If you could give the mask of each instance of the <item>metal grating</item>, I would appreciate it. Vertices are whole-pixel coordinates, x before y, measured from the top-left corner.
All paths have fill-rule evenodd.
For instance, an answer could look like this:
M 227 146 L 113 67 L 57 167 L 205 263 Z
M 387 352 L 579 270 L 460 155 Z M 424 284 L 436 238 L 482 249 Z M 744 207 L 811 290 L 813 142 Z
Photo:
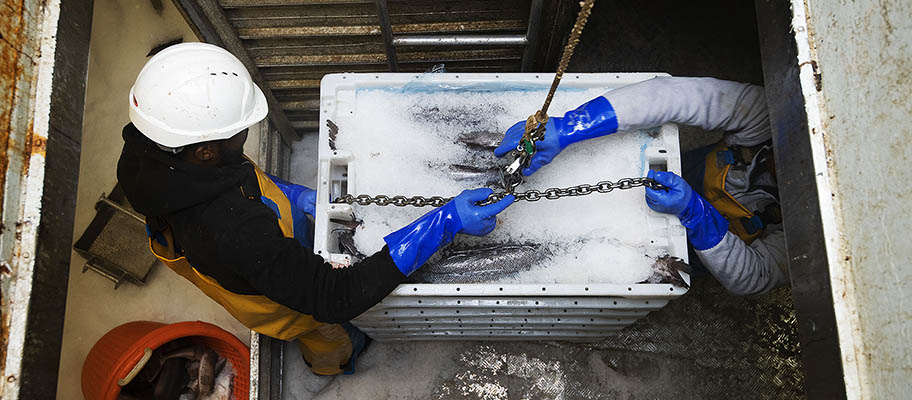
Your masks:
M 219 0 L 217 4 L 290 123 L 297 136 L 318 132 L 319 91 L 320 81 L 325 74 L 344 72 L 423 72 L 438 64 L 445 64 L 448 72 L 494 72 L 519 71 L 532 65 L 529 61 L 534 55 L 529 46 L 539 37 L 538 21 L 543 12 L 541 0 L 472 1 L 460 0 L 434 1 L 423 0 L 416 1 L 252 0 Z M 390 30 L 385 37 L 384 27 Z

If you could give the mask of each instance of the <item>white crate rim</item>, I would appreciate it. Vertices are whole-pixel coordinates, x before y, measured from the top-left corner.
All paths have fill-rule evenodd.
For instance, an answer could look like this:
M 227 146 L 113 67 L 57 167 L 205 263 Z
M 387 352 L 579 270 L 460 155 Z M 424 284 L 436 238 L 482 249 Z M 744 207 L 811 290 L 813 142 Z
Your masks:
M 684 295 L 688 289 L 666 284 L 633 283 L 629 284 L 583 283 L 568 284 L 548 283 L 491 283 L 467 284 L 401 284 L 384 300 L 352 321 L 377 340 L 453 340 L 476 339 L 489 340 L 570 339 L 594 339 L 623 328 L 650 312 L 662 308 L 670 300 Z M 344 260 L 345 256 L 328 251 L 328 231 L 330 214 L 341 215 L 350 212 L 351 206 L 329 204 L 326 193 L 330 190 L 332 165 L 346 164 L 352 155 L 343 149 L 329 150 L 327 120 L 333 120 L 337 91 L 344 89 L 354 91 L 367 88 L 393 88 L 411 84 L 484 85 L 494 83 L 527 87 L 531 85 L 545 89 L 550 85 L 554 73 L 459 73 L 437 74 L 375 73 L 346 73 L 327 75 L 321 80 L 321 98 L 319 152 L 320 164 L 315 239 L 315 250 L 329 261 Z M 580 73 L 564 75 L 560 88 L 618 87 L 667 74 L 659 73 Z M 680 173 L 680 161 L 676 126 L 666 124 L 660 131 L 666 141 L 673 139 L 668 152 L 668 170 Z M 594 318 L 618 320 L 613 324 L 582 328 L 566 328 L 568 321 L 577 321 L 580 315 L 588 315 Z M 556 327 L 520 328 L 529 324 L 497 320 L 520 317 L 524 315 L 537 319 L 554 318 Z M 676 257 L 687 259 L 686 241 L 681 228 L 680 235 L 668 237 L 670 253 L 674 248 Z M 478 329 L 437 329 L 432 327 L 452 325 L 459 317 L 463 325 L 478 325 Z M 558 322 L 555 310 L 561 308 L 573 309 L 572 313 Z M 490 315 L 472 315 L 483 309 L 495 311 Z M 415 329 L 394 328 L 403 324 L 414 325 Z M 424 318 L 435 319 L 428 330 Z M 529 303 L 522 306 L 506 304 L 516 301 Z M 684 279 L 689 285 L 690 277 L 685 274 Z M 391 322 L 390 311 L 397 320 Z M 617 318 L 606 315 L 620 313 Z

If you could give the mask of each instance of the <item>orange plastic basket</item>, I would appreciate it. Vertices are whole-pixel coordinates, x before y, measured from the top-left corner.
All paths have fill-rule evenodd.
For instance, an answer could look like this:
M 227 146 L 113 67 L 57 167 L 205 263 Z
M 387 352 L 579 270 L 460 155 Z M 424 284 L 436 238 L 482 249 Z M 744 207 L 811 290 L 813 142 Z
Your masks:
M 234 398 L 240 400 L 248 398 L 250 349 L 232 334 L 214 325 L 204 322 L 197 321 L 168 324 L 146 321 L 134 321 L 119 326 L 106 333 L 90 350 L 83 365 L 81 381 L 83 395 L 88 400 L 115 400 L 120 392 L 123 380 L 134 371 L 138 372 L 145 363 L 146 354 L 171 341 L 183 338 L 208 346 L 230 362 L 235 372 L 232 389 Z

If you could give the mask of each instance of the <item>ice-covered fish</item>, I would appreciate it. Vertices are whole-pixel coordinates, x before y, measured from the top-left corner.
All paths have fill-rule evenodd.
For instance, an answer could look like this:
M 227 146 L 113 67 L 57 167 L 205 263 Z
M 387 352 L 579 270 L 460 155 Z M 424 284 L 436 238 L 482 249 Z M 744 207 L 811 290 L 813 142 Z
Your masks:
M 458 142 L 463 144 L 468 148 L 474 150 L 489 152 L 493 153 L 494 149 L 499 146 L 504 137 L 504 132 L 486 130 L 488 131 L 477 131 L 465 132 L 458 135 Z
M 537 244 L 493 244 L 476 247 L 451 249 L 444 250 L 440 258 L 425 265 L 413 275 L 414 282 L 431 283 L 468 283 L 493 282 L 505 278 L 514 276 L 520 272 L 528 270 L 534 265 L 552 255 L 548 250 Z
M 332 232 L 337 236 L 339 245 L 339 252 L 352 256 L 352 263 L 365 259 L 367 256 L 358 250 L 354 242 L 354 237 L 355 231 L 352 229 L 337 229 Z
M 453 180 L 461 182 L 471 182 L 477 185 L 488 187 L 498 187 L 502 186 L 502 180 L 500 169 L 495 166 L 489 167 L 478 167 L 470 165 L 453 164 L 446 167 L 445 174 Z
M 416 104 L 409 107 L 409 112 L 413 121 L 441 126 L 448 124 L 475 130 L 496 130 L 493 121 L 489 116 L 503 114 L 506 110 L 502 104 L 494 103 L 466 103 L 464 104 Z
M 673 285 L 685 288 L 691 287 L 684 280 L 680 274 L 682 272 L 691 273 L 691 267 L 680 259 L 669 255 L 665 255 L 657 258 L 653 266 L 653 274 L 646 280 L 640 283 L 669 283 Z

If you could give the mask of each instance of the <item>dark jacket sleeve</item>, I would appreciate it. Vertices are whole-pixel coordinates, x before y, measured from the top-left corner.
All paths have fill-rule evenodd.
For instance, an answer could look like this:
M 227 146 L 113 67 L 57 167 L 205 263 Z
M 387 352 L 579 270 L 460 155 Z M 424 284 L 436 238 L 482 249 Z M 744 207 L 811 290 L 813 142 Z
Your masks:
M 283 237 L 274 217 L 268 209 L 266 213 L 254 213 L 250 217 L 238 219 L 236 228 L 218 233 L 217 243 L 223 246 L 220 255 L 222 265 L 232 269 L 239 276 L 247 281 L 255 290 L 276 302 L 302 313 L 312 315 L 318 321 L 328 323 L 339 323 L 348 321 L 378 303 L 407 278 L 395 266 L 386 247 L 375 254 L 347 268 L 335 269 L 310 249 L 303 247 L 295 239 Z

